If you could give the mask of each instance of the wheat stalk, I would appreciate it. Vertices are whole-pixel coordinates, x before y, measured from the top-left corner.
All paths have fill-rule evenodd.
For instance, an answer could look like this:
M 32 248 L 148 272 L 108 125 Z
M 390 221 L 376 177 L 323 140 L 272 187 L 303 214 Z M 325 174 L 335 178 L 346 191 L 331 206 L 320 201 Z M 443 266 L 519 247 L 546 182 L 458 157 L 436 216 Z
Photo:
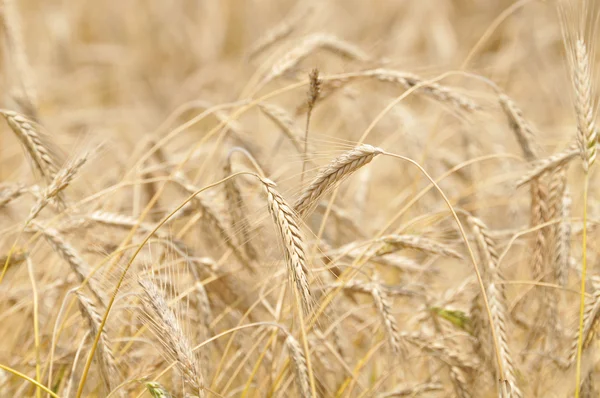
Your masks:
M 112 391 L 118 383 L 119 372 L 116 363 L 105 328 L 101 333 L 97 349 L 100 358 L 99 362 L 100 366 L 101 375 L 108 392 Z M 102 321 L 102 317 L 91 300 L 77 290 L 76 294 L 79 301 L 81 311 L 83 318 L 87 320 L 91 336 L 95 336 L 99 332 L 99 327 Z

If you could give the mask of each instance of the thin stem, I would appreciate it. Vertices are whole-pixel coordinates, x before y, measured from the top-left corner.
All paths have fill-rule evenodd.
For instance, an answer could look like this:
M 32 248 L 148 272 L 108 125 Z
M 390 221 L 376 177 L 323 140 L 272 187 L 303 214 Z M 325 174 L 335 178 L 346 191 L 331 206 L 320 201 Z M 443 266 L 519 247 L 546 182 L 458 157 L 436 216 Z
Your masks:
M 0 369 L 4 370 L 10 373 L 27 381 L 48 393 L 51 397 L 56 398 L 60 398 L 60 397 L 47 387 L 43 385 L 37 381 L 22 373 L 16 370 L 4 365 L 0 364 Z
M 498 373 L 503 379 L 505 374 L 501 359 L 497 336 L 485 287 L 482 277 L 477 265 L 474 254 L 469 244 L 463 227 L 454 208 L 444 193 L 434 180 L 429 175 L 418 163 L 411 159 L 403 156 L 387 152 L 382 154 L 407 161 L 417 167 L 430 181 L 442 197 L 449 209 L 452 215 L 455 220 L 465 244 L 475 271 L 484 302 L 490 325 L 498 367 Z

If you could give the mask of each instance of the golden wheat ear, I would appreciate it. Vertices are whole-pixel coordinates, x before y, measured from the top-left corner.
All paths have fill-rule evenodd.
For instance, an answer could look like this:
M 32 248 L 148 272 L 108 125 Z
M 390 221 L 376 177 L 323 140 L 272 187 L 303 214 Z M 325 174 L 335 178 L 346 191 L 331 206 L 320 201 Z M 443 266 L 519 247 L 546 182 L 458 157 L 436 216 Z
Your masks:
M 44 133 L 40 126 L 15 111 L 5 110 L 0 110 L 0 114 L 4 117 L 11 129 L 22 144 L 26 151 L 33 165 L 33 169 L 40 173 L 47 183 L 51 182 L 63 163 L 64 156 L 46 133 Z

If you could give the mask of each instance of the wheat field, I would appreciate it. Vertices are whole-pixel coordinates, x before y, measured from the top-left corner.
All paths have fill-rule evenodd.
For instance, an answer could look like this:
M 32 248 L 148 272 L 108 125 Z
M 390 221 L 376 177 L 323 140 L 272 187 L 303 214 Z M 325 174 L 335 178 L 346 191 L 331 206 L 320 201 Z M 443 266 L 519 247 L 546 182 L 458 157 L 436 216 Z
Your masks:
M 1 2 L 0 213 L 0 397 L 484 397 L 597 397 L 600 393 L 600 359 L 598 331 L 600 316 L 600 203 L 596 160 L 600 6 L 595 0 L 304 0 L 133 0 L 127 1 L 5 0 Z

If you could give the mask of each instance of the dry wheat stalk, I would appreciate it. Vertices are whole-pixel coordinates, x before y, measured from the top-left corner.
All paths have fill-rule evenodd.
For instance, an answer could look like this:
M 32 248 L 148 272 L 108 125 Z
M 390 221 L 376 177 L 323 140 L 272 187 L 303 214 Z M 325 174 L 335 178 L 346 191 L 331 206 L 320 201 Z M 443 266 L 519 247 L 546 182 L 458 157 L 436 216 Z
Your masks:
M 289 351 L 294 367 L 296 375 L 296 381 L 298 385 L 300 396 L 305 397 L 309 397 L 311 396 L 307 364 L 303 351 L 299 343 L 292 335 L 288 334 L 285 343 Z
M 448 246 L 422 236 L 412 235 L 394 235 L 389 235 L 379 238 L 378 241 L 386 244 L 375 253 L 378 255 L 388 254 L 394 251 L 408 248 L 409 249 L 413 249 L 427 253 L 436 254 L 459 259 L 463 258 L 461 254 L 448 247 Z
M 493 323 L 498 340 L 499 353 L 504 369 L 504 374 L 499 376 L 508 382 L 515 397 L 521 397 L 523 396 L 517 384 L 516 371 L 509 347 L 507 333 L 508 323 L 507 325 L 506 302 L 504 290 L 504 285 L 497 282 L 502 282 L 503 278 L 498 267 L 498 255 L 495 247 L 495 243 L 491 237 L 486 226 L 480 219 L 470 216 L 468 220 L 474 234 L 482 261 L 484 266 L 487 270 L 488 279 L 487 288 L 487 294 L 489 302 L 491 315 L 493 319 Z
M 99 362 L 101 375 L 108 392 L 112 391 L 118 384 L 119 372 L 105 329 L 103 329 L 98 342 L 97 352 L 100 358 Z M 99 330 L 99 327 L 102 321 L 102 317 L 91 300 L 77 290 L 76 294 L 79 301 L 81 311 L 83 318 L 87 320 L 91 336 L 96 336 Z
M 260 86 L 264 85 L 285 73 L 296 66 L 299 62 L 318 49 L 325 49 L 343 57 L 364 62 L 369 60 L 369 56 L 357 47 L 332 35 L 320 33 L 317 33 L 306 37 L 296 46 L 280 57 L 278 62 L 273 65 L 263 78 Z
M 539 150 L 535 142 L 535 135 L 533 129 L 526 119 L 525 119 L 521 110 L 513 100 L 504 93 L 499 93 L 498 98 L 500 104 L 504 112 L 508 119 L 510 125 L 525 156 L 526 160 L 532 161 L 537 159 Z
M 46 181 L 50 182 L 61 167 L 57 152 L 52 146 L 49 139 L 40 130 L 35 123 L 29 120 L 22 115 L 16 112 L 8 110 L 0 110 L 0 114 L 5 118 L 9 126 L 24 146 L 37 171 L 39 171 Z
M 143 279 L 139 279 L 138 282 L 142 289 L 143 293 L 141 298 L 144 309 L 151 322 L 152 328 L 161 342 L 167 356 L 177 361 L 177 364 L 186 381 L 194 389 L 194 393 L 204 397 L 204 380 L 199 367 L 198 360 L 174 313 L 169 307 L 164 297 L 157 286 L 153 282 Z
M 299 225 L 296 215 L 292 209 L 275 188 L 275 183 L 269 180 L 263 179 L 262 181 L 267 193 L 268 207 L 275 223 L 277 225 L 284 248 L 289 277 L 294 283 L 300 297 L 303 311 L 307 313 L 311 310 L 312 298 L 310 292 L 308 278 L 309 274 L 305 252 L 304 243 L 304 237 Z
M 309 186 L 304 190 L 294 204 L 295 211 L 301 216 L 305 215 L 308 210 L 317 203 L 321 196 L 323 195 L 336 184 L 370 162 L 376 156 L 384 152 L 382 149 L 365 144 L 362 144 L 343 154 L 336 158 L 320 170 Z
M 579 149 L 579 153 L 583 161 L 583 166 L 586 171 L 594 163 L 596 156 L 597 132 L 594 120 L 594 110 L 592 92 L 592 80 L 590 74 L 590 63 L 585 43 L 581 38 L 576 41 L 576 48 L 573 83 L 576 95 L 575 104 L 578 125 L 577 142 Z

